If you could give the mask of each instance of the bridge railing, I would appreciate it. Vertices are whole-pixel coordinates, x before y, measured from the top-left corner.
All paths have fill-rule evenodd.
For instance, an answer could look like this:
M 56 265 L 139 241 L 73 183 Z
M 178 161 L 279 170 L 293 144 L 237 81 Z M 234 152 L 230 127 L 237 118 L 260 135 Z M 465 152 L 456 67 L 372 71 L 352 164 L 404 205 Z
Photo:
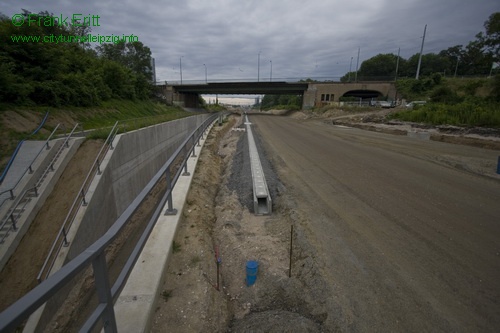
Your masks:
M 205 134 L 210 124 L 216 120 L 219 114 L 215 114 L 208 118 L 197 128 L 191 133 L 165 163 L 145 187 L 103 236 L 72 260 L 29 292 L 0 314 L 0 332 L 8 332 L 13 331 L 34 312 L 65 286 L 72 283 L 72 279 L 92 265 L 96 290 L 98 295 L 99 303 L 80 331 L 91 331 L 101 319 L 105 332 L 117 332 L 116 322 L 113 305 L 124 285 L 162 210 L 165 204 L 169 204 L 166 213 L 172 213 L 176 211 L 172 206 L 172 191 L 182 172 L 187 172 L 187 160 L 193 154 L 196 145 Z M 165 176 L 167 183 L 167 189 L 157 206 L 144 231 L 135 247 L 112 287 L 109 280 L 106 258 L 106 250 L 126 225 L 132 215 L 146 198 L 156 184 Z M 170 176 L 171 168 L 175 165 L 179 158 L 183 159 L 173 179 Z

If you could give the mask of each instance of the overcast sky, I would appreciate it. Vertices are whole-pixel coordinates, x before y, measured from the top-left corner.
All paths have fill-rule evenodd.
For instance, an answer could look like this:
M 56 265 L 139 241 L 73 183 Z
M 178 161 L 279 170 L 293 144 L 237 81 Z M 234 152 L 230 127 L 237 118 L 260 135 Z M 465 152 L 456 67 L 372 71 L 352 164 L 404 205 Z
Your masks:
M 350 67 L 355 70 L 360 47 L 359 63 L 380 53 L 397 53 L 400 47 L 401 57 L 408 58 L 420 50 L 424 27 L 427 23 L 424 53 L 437 52 L 458 44 L 466 45 L 470 41 L 474 40 L 477 33 L 484 30 L 484 23 L 492 13 L 500 11 L 500 1 L 494 0 L 285 0 L 125 0 L 74 1 L 64 0 L 0 0 L 0 12 L 10 17 L 24 9 L 37 13 L 46 10 L 56 15 L 70 16 L 76 13 L 98 15 L 100 27 L 92 27 L 92 34 L 109 35 L 135 34 L 142 43 L 150 48 L 155 59 L 157 80 L 179 81 L 181 56 L 183 80 L 187 82 L 194 80 L 204 81 L 206 67 L 209 81 L 224 80 L 256 80 L 259 74 L 261 82 L 270 80 L 272 63 L 272 79 L 277 81 L 292 78 L 315 78 L 336 79 L 348 72 Z

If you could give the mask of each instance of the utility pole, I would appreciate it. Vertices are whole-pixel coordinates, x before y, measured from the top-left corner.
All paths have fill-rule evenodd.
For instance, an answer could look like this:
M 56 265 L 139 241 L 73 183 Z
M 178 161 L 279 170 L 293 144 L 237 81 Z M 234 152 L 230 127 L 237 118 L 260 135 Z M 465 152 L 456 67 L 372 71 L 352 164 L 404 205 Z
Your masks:
M 421 64 L 423 50 L 425 39 L 427 23 L 424 28 L 424 32 L 422 40 L 421 48 L 418 63 L 417 70 L 415 79 L 419 80 L 419 75 Z

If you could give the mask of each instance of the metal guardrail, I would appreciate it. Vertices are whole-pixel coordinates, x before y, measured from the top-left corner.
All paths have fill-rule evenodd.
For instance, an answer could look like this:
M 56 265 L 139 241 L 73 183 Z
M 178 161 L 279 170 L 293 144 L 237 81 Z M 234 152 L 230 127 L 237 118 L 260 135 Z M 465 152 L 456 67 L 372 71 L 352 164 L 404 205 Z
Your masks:
M 45 142 L 44 144 L 33 160 L 23 173 L 19 179 L 13 187 L 7 190 L 0 192 L 0 196 L 5 193 L 10 192 L 10 198 L 5 198 L 0 204 L 0 209 L 6 201 L 7 200 L 12 200 L 14 199 L 14 195 L 13 190 L 17 187 L 24 176 L 27 172 L 32 173 L 34 172 L 32 167 L 34 163 L 40 155 L 41 153 L 44 149 L 46 146 L 46 149 L 50 149 L 50 147 L 49 142 L 54 135 L 58 128 L 59 128 L 60 124 L 58 124 L 52 132 L 49 137 Z
M 254 214 L 259 215 L 272 214 L 272 202 L 263 170 L 259 155 L 254 138 L 250 122 L 247 115 L 245 115 L 245 120 L 246 130 L 248 138 L 249 150 L 251 169 L 253 188 L 254 210 Z
M 2 219 L 3 221 L 0 226 L 0 230 L 3 230 L 6 224 L 10 221 L 12 225 L 5 233 L 0 240 L 0 244 L 2 244 L 7 236 L 8 236 L 11 230 L 17 231 L 16 222 L 20 214 L 16 217 L 14 216 L 16 209 L 18 209 L 19 205 L 23 200 L 27 196 L 33 191 L 37 197 L 38 195 L 36 186 L 28 189 L 24 191 L 16 198 L 14 194 L 14 191 L 19 184 L 26 173 L 34 173 L 33 165 L 44 149 L 50 149 L 49 143 L 51 139 L 56 132 L 60 125 L 59 123 L 53 131 L 33 160 L 23 173 L 19 179 L 13 187 L 0 193 L 0 195 L 9 192 L 10 196 L 4 199 L 0 204 L 0 210 L 7 200 L 12 200 L 16 199 L 13 205 Z M 20 209 L 21 213 L 25 208 L 26 204 Z
M 108 230 L 105 234 L 75 258 L 41 283 L 0 314 L 0 332 L 13 331 L 36 310 L 46 302 L 62 288 L 72 281 L 75 276 L 92 264 L 94 273 L 94 279 L 99 301 L 97 306 L 80 330 L 84 332 L 91 331 L 97 324 L 101 318 L 105 332 L 117 332 L 116 322 L 113 305 L 124 285 L 159 216 L 162 212 L 162 208 L 167 202 L 168 206 L 165 214 L 175 214 L 176 210 L 172 206 L 172 191 L 179 177 L 187 172 L 187 161 L 190 156 L 194 155 L 196 143 L 200 144 L 200 140 L 211 123 L 216 120 L 218 113 L 207 119 L 196 129 L 191 133 L 171 156 L 139 194 Z M 165 176 L 167 183 L 167 189 L 139 240 L 112 287 L 110 285 L 105 255 L 105 251 L 125 226 L 132 215 L 154 187 Z M 170 178 L 171 168 L 177 159 L 183 155 L 183 159 L 173 179 Z
M 12 155 L 7 165 L 4 170 L 0 176 L 0 184 L 2 183 L 15 158 L 22 144 L 26 139 L 24 139 L 20 141 Z M 39 131 L 44 125 L 49 116 L 49 112 L 47 112 L 39 125 L 28 137 L 32 136 L 38 133 Z
M 0 240 L 1 245 L 12 230 L 16 231 L 17 229 L 16 223 L 19 219 L 27 204 L 30 200 L 24 200 L 33 193 L 35 197 L 38 197 L 38 189 L 41 185 L 50 171 L 54 171 L 54 165 L 57 160 L 61 154 L 64 148 L 69 146 L 68 142 L 75 130 L 80 124 L 76 124 L 70 134 L 66 136 L 66 138 L 61 146 L 34 186 L 24 191 L 21 196 L 18 196 L 15 203 L 8 213 L 9 217 L 4 221 L 0 227 L 1 231 L 10 220 L 11 225 L 5 233 Z M 23 204 L 22 208 L 18 208 Z M 28 171 L 31 167 L 31 164 L 28 169 Z
M 44 279 L 46 279 L 52 268 L 59 252 L 63 246 L 68 246 L 67 234 L 71 227 L 81 205 L 87 205 L 86 194 L 94 177 L 101 174 L 100 164 L 108 151 L 114 149 L 113 142 L 118 130 L 118 121 L 116 121 L 103 145 L 100 150 L 73 202 L 71 207 L 56 237 L 37 277 L 38 282 L 40 282 Z

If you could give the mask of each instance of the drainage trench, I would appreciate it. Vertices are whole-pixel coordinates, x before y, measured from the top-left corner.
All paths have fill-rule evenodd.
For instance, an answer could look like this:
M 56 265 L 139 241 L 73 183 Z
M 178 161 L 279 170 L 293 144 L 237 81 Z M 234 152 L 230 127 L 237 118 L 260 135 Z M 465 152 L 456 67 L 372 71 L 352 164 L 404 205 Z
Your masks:
M 245 123 L 248 140 L 250 160 L 253 189 L 253 193 L 254 213 L 257 215 L 267 215 L 272 213 L 272 202 L 260 159 L 251 127 L 251 123 L 245 114 Z

